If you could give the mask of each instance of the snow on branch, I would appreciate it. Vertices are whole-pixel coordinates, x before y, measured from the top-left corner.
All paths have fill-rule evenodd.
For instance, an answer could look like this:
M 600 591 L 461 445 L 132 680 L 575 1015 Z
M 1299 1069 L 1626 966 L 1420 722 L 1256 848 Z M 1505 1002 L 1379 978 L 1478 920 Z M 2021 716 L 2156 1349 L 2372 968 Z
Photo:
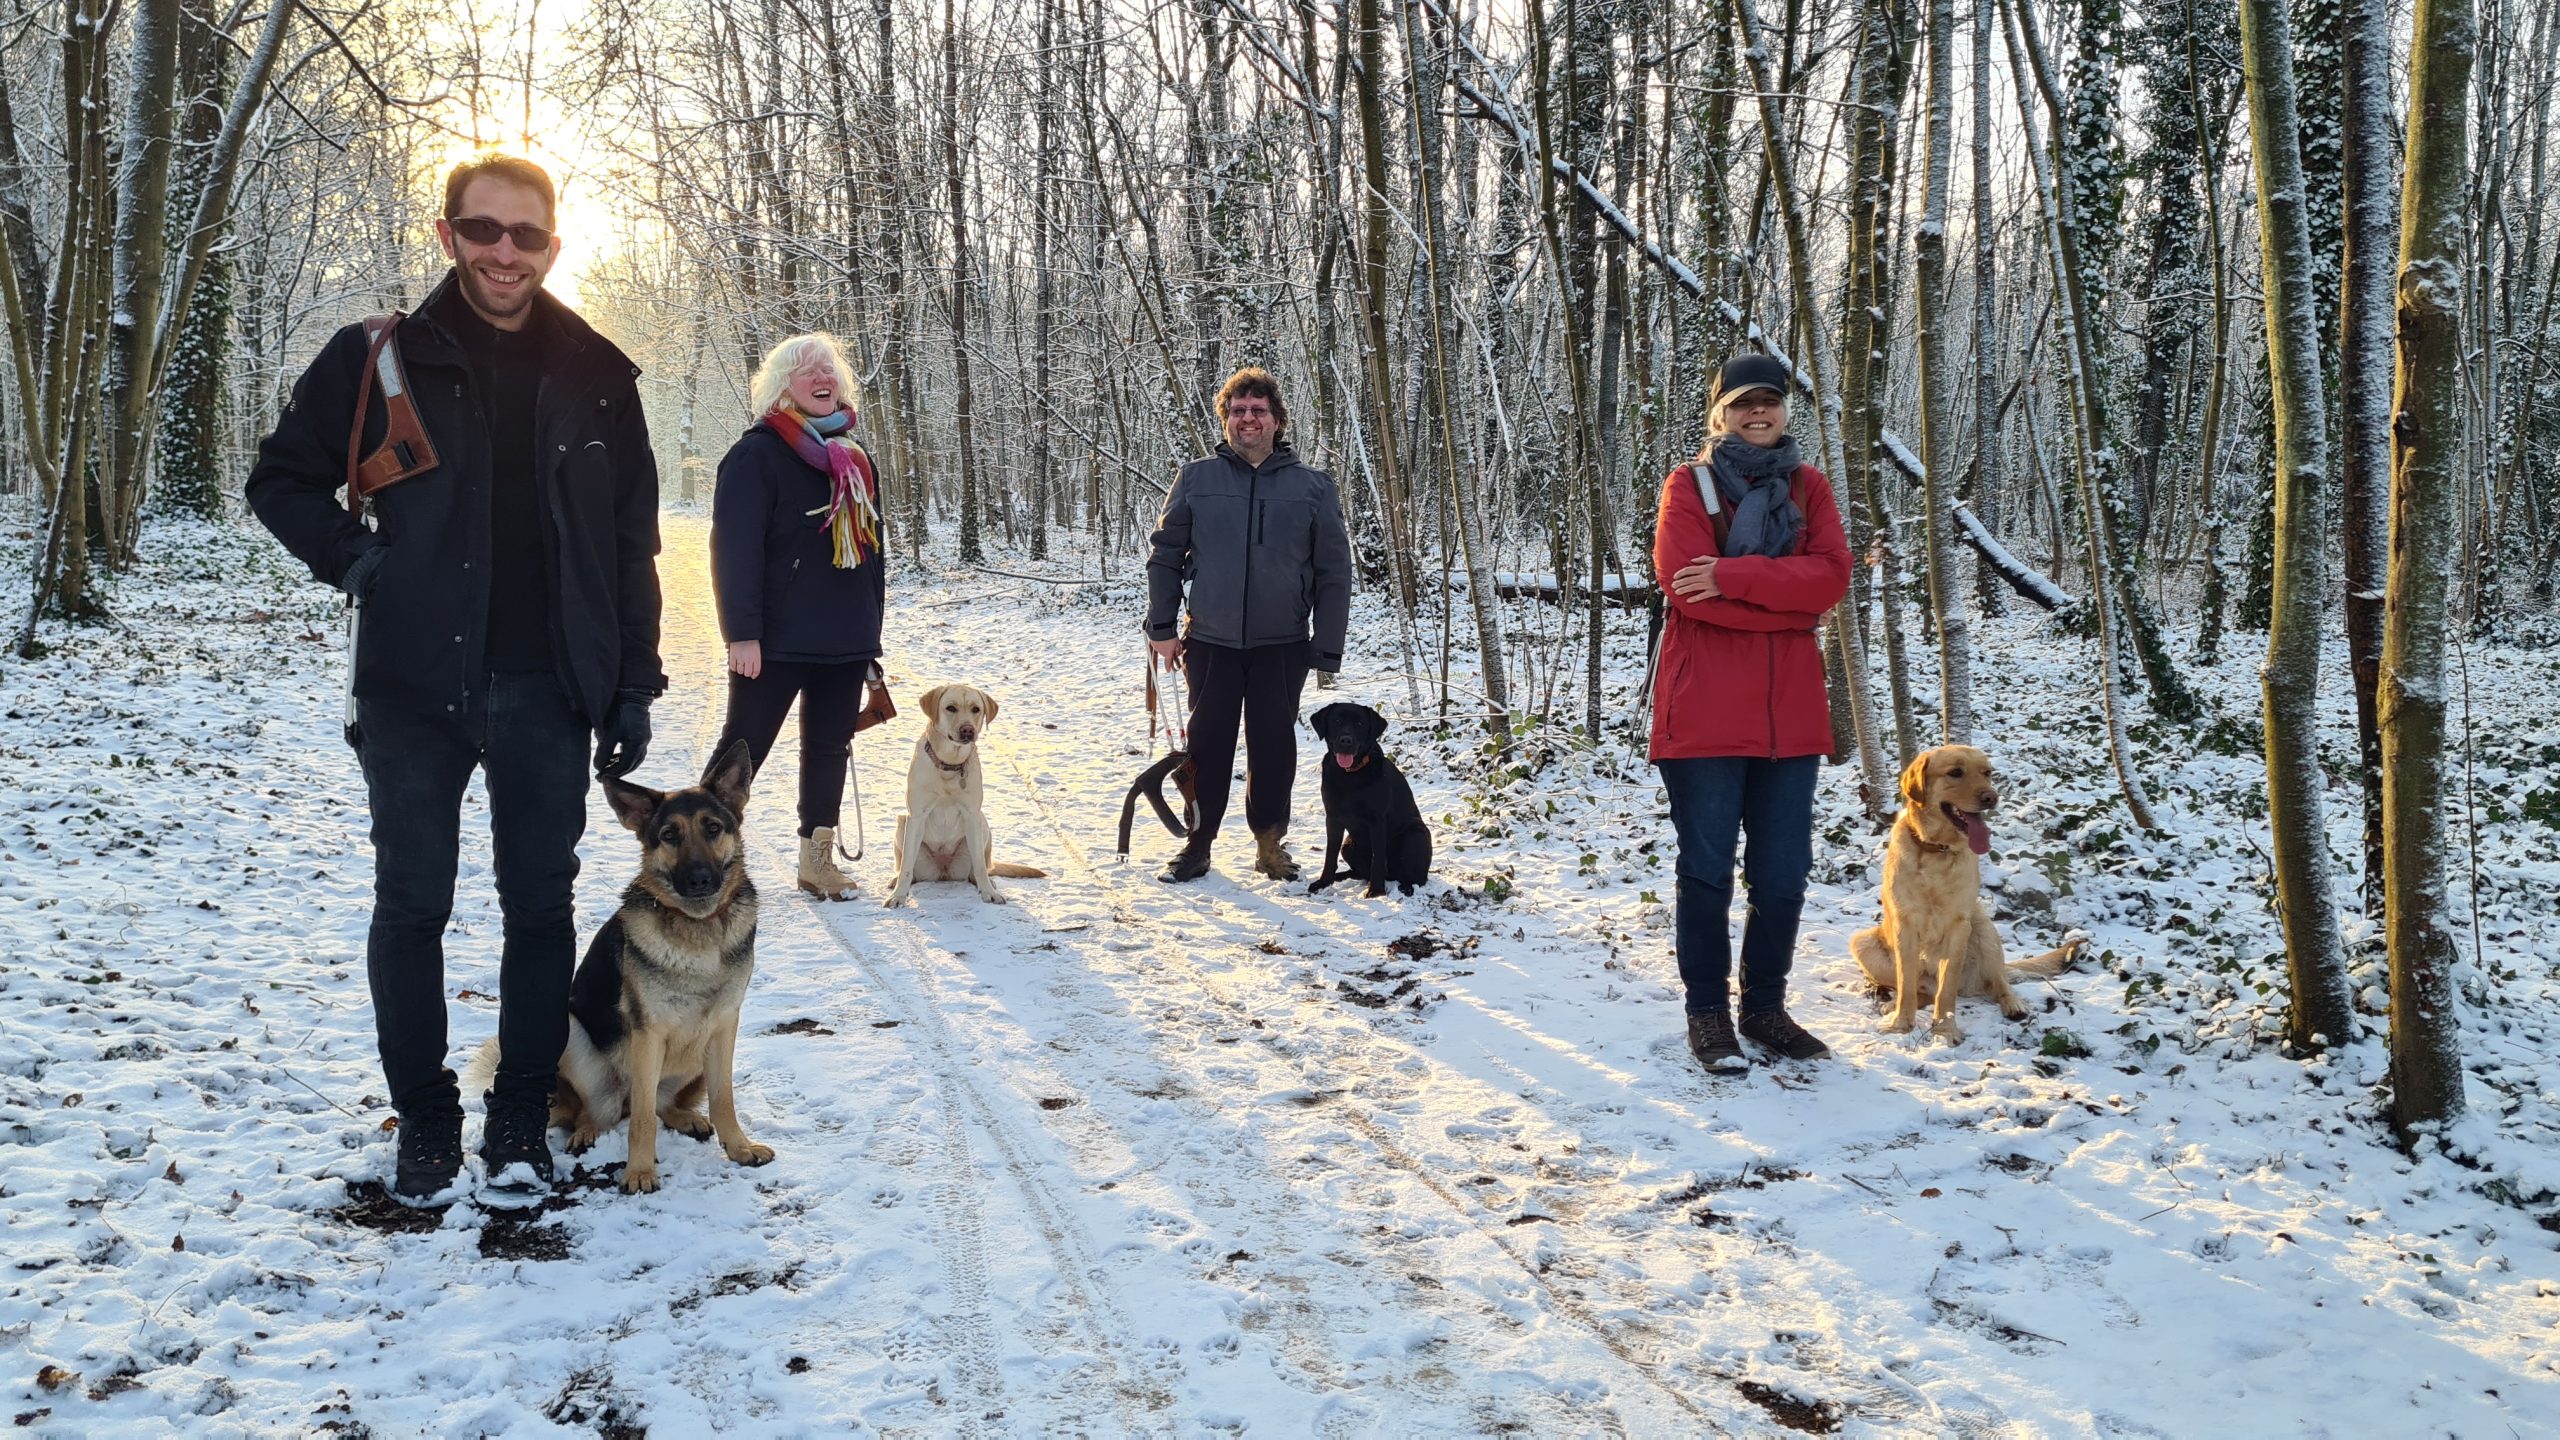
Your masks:
M 1508 598 L 1528 598 L 1566 605 L 1575 595 L 1589 594 L 1589 580 L 1579 577 L 1562 582 L 1551 572 L 1494 571 L 1489 578 L 1496 594 Z M 1621 608 L 1640 609 L 1649 605 L 1656 587 L 1634 576 L 1603 576 L 1601 591 L 1604 603 Z M 1465 577 L 1457 576 L 1454 584 L 1463 589 Z
M 1979 553 L 1987 564 L 2011 587 L 2032 602 L 2049 611 L 2066 612 L 2077 608 L 2080 602 L 2007 550 L 1967 505 L 1960 503 L 1953 507 L 1952 513 L 1962 539 Z
M 1694 270 L 1644 234 L 1608 193 L 1561 156 L 1549 158 L 1552 171 L 1581 195 L 1599 217 L 1632 243 L 1647 261 L 1660 268 L 1695 299 L 1707 302 L 1706 286 Z M 1535 155 L 1540 148 L 1532 131 L 1518 118 L 1500 73 L 1462 37 L 1459 43 L 1472 61 L 1494 79 L 1491 93 L 1453 72 L 1450 84 L 1486 118 L 1508 130 L 1525 155 Z M 1715 307 L 1732 323 L 1747 326 L 1751 340 L 1790 369 L 1800 390 L 1816 399 L 1810 377 L 1754 322 L 1729 302 L 1718 300 Z M 1915 485 L 1925 481 L 1925 469 L 1908 445 L 1891 429 L 1882 433 L 1882 447 L 1889 460 Z M 1439 16 L 1444 13 L 1436 0 L 1422 0 L 1424 8 Z

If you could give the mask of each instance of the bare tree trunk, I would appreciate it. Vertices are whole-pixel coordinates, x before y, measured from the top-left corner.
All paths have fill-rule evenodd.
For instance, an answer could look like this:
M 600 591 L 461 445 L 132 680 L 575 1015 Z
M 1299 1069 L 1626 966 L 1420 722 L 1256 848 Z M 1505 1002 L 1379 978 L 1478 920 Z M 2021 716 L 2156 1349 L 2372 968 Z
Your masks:
M 1850 181 L 1841 374 L 1843 483 L 1851 549 L 1874 556 L 1875 564 L 1853 566 L 1850 612 L 1861 617 L 1879 611 L 1898 764 L 1907 765 L 1919 749 L 1903 643 L 1898 554 L 1881 471 L 1884 396 L 1891 325 L 1891 267 L 1885 238 L 1895 184 L 1894 129 L 1910 67 L 1910 15 L 1902 0 L 1864 0 L 1856 58 L 1852 61 L 1846 123 L 1850 138 Z
M 701 369 L 708 347 L 708 324 L 698 310 L 693 319 L 693 335 L 688 362 L 681 382 L 680 399 L 678 469 L 681 501 L 691 503 L 697 499 L 698 475 L 703 468 L 698 429 Z
M 1476 631 L 1488 722 L 1498 746 L 1507 753 L 1512 740 L 1500 616 L 1490 568 L 1484 564 L 1474 531 L 1468 494 L 1473 477 L 1460 466 L 1458 443 L 1460 425 L 1449 377 L 1446 280 L 1441 267 L 1442 238 L 1437 166 L 1426 168 L 1418 187 L 1429 303 L 1430 347 L 1438 433 L 1451 510 L 1450 521 L 1461 554 Z M 1404 27 L 1409 111 L 1415 116 L 1417 156 L 1429 153 L 1421 142 L 1420 113 L 1433 99 L 1423 93 L 1414 58 L 1421 29 L 1411 0 L 1401 10 Z M 1451 599 L 1443 593 L 1444 608 Z
M 952 333 L 956 394 L 955 412 L 961 475 L 959 556 L 964 563 L 979 564 L 985 560 L 980 533 L 981 489 L 976 457 L 974 399 L 968 330 L 969 294 L 972 281 L 969 242 L 969 206 L 960 141 L 958 25 L 955 0 L 945 0 L 945 31 L 943 39 L 944 82 L 942 136 L 951 218 L 953 255 L 948 307 Z
M 2207 122 L 2196 0 L 2184 0 L 2186 77 L 2189 106 L 2197 118 L 2198 171 L 2211 287 L 2211 367 L 2202 404 L 2199 483 L 2205 515 L 2207 577 L 2200 606 L 2197 655 L 2209 665 L 2217 657 L 2228 585 L 2222 534 L 2228 507 L 2223 489 L 2222 439 L 2228 403 L 2230 300 L 2230 259 L 2225 244 L 2219 185 L 2221 150 L 2227 131 L 2218 120 Z
M 2262 671 L 2271 832 L 2279 913 L 2285 933 L 2291 996 L 2287 1036 L 2306 1052 L 2351 1039 L 2353 1016 L 2336 917 L 2316 729 L 2323 563 L 2319 487 L 2328 471 L 2329 451 L 2292 73 L 2289 20 L 2282 0 L 2239 0 L 2261 240 L 2262 276 L 2276 423 L 2276 557 L 2268 656 Z
M 133 0 L 126 122 L 120 160 L 105 387 L 108 425 L 106 470 L 97 488 L 108 553 L 120 559 L 131 555 L 124 515 L 138 511 L 144 493 L 148 427 L 167 251 L 169 183 L 176 140 L 176 87 L 181 0 Z
M 170 334 L 158 455 L 159 499 L 171 508 L 216 520 L 223 514 L 223 488 L 228 465 L 224 450 L 232 311 L 230 263 L 226 255 L 209 258 L 188 312 Z M 211 180 L 210 163 L 223 116 L 222 92 L 231 54 L 208 0 L 186 0 L 179 55 L 179 100 L 184 114 L 176 129 L 183 143 L 170 211 L 174 223 L 170 228 L 181 256 L 187 250 L 184 226 Z
M 1353 20 L 1362 78 L 1357 86 L 1363 168 L 1362 229 L 1359 264 L 1364 360 L 1373 417 L 1369 432 L 1382 482 L 1382 513 L 1400 612 L 1409 622 L 1419 603 L 1410 486 L 1398 463 L 1397 440 L 1400 431 L 1394 370 L 1389 358 L 1387 295 L 1390 178 L 1387 162 L 1387 135 L 1383 101 L 1384 29 L 1377 0 L 1355 0 Z
M 1969 623 L 1965 588 L 1954 575 L 1950 536 L 1955 529 L 1953 487 L 1947 479 L 1953 377 L 1946 362 L 1945 257 L 1953 120 L 1954 0 L 1927 0 L 1928 105 L 1923 210 L 1916 237 L 1916 297 L 1922 401 L 1922 458 L 1924 473 L 1924 541 L 1941 672 L 1940 734 L 1947 743 L 1971 743 Z
M 1998 367 L 1995 353 L 1997 322 L 1997 232 L 1992 187 L 1992 34 L 1997 25 L 1995 0 L 1975 0 L 1971 41 L 1972 78 L 1971 211 L 1973 228 L 1974 466 L 1970 484 L 1972 504 L 1983 523 L 1995 532 L 2002 518 L 1997 438 L 2000 422 Z M 1986 561 L 1976 567 L 1975 590 L 1986 616 L 1997 616 L 2004 607 L 1995 569 Z
M 2379 917 L 2384 894 L 2384 834 L 2378 704 L 2387 560 L 2391 443 L 2389 428 L 2393 314 L 2391 273 L 2396 183 L 2390 68 L 2390 6 L 2387 0 L 2344 0 L 2344 252 L 2342 268 L 2340 393 L 2341 397 L 2340 522 L 2344 537 L 2346 639 L 2356 700 L 2363 824 L 2362 896 L 2367 917 Z
M 902 175 L 895 120 L 898 112 L 893 22 L 895 0 L 873 0 L 876 40 L 871 117 L 875 145 L 873 205 L 880 231 L 885 289 L 883 367 L 890 391 L 892 453 L 897 469 L 910 555 L 920 557 L 927 532 L 927 482 L 911 350 L 907 334 L 908 310 Z M 884 520 L 893 507 L 884 495 Z
M 1542 0 L 1530 0 L 1529 11 L 1541 178 L 1540 207 L 1543 234 L 1562 289 L 1562 324 L 1571 398 L 1572 472 L 1581 479 L 1591 543 L 1586 594 L 1585 734 L 1596 742 L 1602 733 L 1602 644 L 1605 615 L 1606 504 L 1591 401 L 1591 382 L 1584 364 L 1583 313 L 1591 298 L 1574 288 L 1555 177 L 1548 34 Z M 1556 540 L 1561 548 L 1562 524 L 1560 516 Z
M 1053 403 L 1053 353 L 1057 345 L 1055 267 L 1058 229 L 1056 210 L 1059 199 L 1055 137 L 1058 87 L 1056 56 L 1060 0 L 1039 0 L 1037 97 L 1034 110 L 1036 174 L 1033 191 L 1034 262 L 1033 388 L 1030 442 L 1032 463 L 1030 559 L 1046 560 L 1049 553 L 1048 529 L 1053 472 L 1050 413 Z
M 2445 737 L 2449 581 L 2461 550 L 2458 492 L 2466 482 L 2461 317 L 2469 149 L 2464 120 L 2478 30 L 2473 0 L 2419 0 L 2414 20 L 2397 306 L 2399 358 L 2394 404 L 2391 548 L 2380 690 L 2386 848 L 2385 923 L 2391 970 L 2390 1071 L 2394 1127 L 2405 1147 L 2454 1119 L 2464 1109 L 2457 1015 L 2442 773 Z

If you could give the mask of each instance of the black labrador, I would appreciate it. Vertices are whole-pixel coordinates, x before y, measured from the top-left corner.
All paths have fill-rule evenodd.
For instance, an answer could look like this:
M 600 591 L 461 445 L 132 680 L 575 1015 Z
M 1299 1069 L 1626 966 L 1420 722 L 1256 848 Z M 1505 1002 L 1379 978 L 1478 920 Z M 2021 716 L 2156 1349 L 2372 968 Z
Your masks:
M 1327 744 L 1320 766 L 1327 841 L 1323 870 L 1308 888 L 1311 895 L 1344 877 L 1366 881 L 1365 897 L 1380 897 L 1391 880 L 1408 896 L 1427 879 L 1432 857 L 1432 840 L 1407 781 L 1377 743 L 1389 724 L 1377 711 L 1362 705 L 1338 701 L 1316 711 L 1306 722 Z

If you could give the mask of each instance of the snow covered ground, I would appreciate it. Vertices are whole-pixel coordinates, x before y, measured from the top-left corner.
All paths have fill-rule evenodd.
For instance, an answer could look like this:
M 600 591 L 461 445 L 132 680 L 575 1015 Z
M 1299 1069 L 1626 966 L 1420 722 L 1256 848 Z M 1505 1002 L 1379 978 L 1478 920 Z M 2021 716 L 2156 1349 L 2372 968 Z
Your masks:
M 2141 740 L 2167 837 L 2133 834 L 2113 798 L 2081 645 L 2026 615 L 1982 626 L 1982 728 L 2010 780 L 1995 832 L 2003 924 L 2016 951 L 2090 931 L 2097 962 L 2031 996 L 2040 1014 L 2014 1026 L 1975 1001 L 1962 1045 L 1879 1035 L 1845 940 L 1874 917 L 1875 850 L 1842 767 L 1825 772 L 1821 850 L 1792 994 L 1837 1059 L 1708 1080 L 1686 1058 L 1668 946 L 1669 826 L 1640 752 L 1534 732 L 1504 773 L 1411 713 L 1385 614 L 1364 601 L 1342 690 L 1398 717 L 1390 740 L 1439 829 L 1445 886 L 1389 902 L 1253 879 L 1232 837 L 1211 880 L 1176 890 L 1150 878 L 1170 839 L 1111 854 L 1119 796 L 1146 756 L 1132 592 L 947 571 L 896 580 L 889 663 L 902 705 L 941 679 L 981 682 L 1003 701 L 985 748 L 999 855 L 1048 869 L 992 908 L 953 884 L 880 908 L 911 718 L 859 742 L 871 844 L 861 901 L 821 908 L 788 891 L 792 742 L 763 777 L 749 832 L 768 903 L 740 1059 L 744 1121 L 780 1158 L 756 1171 L 673 1137 L 661 1194 L 621 1197 L 609 1135 L 547 1213 L 396 1212 L 370 1187 L 391 1161 L 360 958 L 370 870 L 355 764 L 338 739 L 335 607 L 255 533 L 160 527 L 109 628 L 46 632 L 52 654 L 0 668 L 0 761 L 16 803 L 0 827 L 0 1411 L 39 1434 L 958 1433 L 1556 1434 L 2491 1435 L 2560 1433 L 2560 1072 L 2550 894 L 2560 861 L 2560 713 L 2548 650 L 2475 649 L 2469 657 L 2479 906 L 2464 948 L 2472 1111 L 2451 1158 L 2402 1159 L 2377 1123 L 2378 1030 L 2308 1063 L 2275 1048 L 2281 960 L 2267 901 L 2253 655 L 2235 652 L 2208 680 L 2231 717 L 2202 747 L 2146 726 Z M 699 518 L 668 517 L 668 695 L 645 781 L 689 779 L 718 728 L 720 688 Z M 497 923 L 484 837 L 466 847 L 448 983 L 457 1052 L 493 1028 Z M 595 800 L 580 911 L 591 927 L 627 878 L 633 847 Z M 2378 1017 L 2380 956 L 2355 932 L 2360 992 Z M 1321 850 L 1312 780 L 1300 782 L 1299 852 Z M 1643 662 L 1632 632 L 1612 659 L 1623 705 Z M 2342 860 L 2354 825 L 2344 779 L 2330 794 Z

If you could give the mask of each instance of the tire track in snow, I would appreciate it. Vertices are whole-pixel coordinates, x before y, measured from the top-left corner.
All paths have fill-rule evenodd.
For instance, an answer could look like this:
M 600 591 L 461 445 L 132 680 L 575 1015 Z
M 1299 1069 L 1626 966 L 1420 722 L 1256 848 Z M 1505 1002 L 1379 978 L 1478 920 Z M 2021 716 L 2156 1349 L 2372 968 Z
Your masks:
M 985 1215 L 972 1181 L 977 1172 L 947 1053 L 936 1053 L 930 1065 L 944 1117 L 942 1153 L 947 1175 L 923 1188 L 943 1244 L 934 1246 L 950 1300 L 949 1312 L 935 1324 L 941 1359 L 966 1397 L 958 1425 L 963 1434 L 985 1434 L 988 1419 L 1008 1410 L 1003 1375 L 991 1341 L 995 1331 L 985 1239 Z M 687 775 L 698 775 L 714 757 L 710 751 L 725 723 L 726 648 L 719 635 L 704 546 L 684 546 L 689 560 L 666 564 L 664 653 L 710 657 L 685 666 L 681 684 L 671 684 L 670 694 L 694 709 L 689 723 L 669 730 L 689 735 Z M 915 1015 L 926 1013 L 884 981 L 878 966 L 803 899 L 792 881 L 762 887 L 764 929 L 771 938 L 812 929 L 834 941 L 872 980 L 875 987 Z M 750 802 L 753 809 L 789 808 L 764 796 L 791 794 L 785 780 L 796 780 L 797 748 L 778 742 Z M 756 873 L 797 877 L 796 827 L 785 824 L 781 836 L 756 845 Z M 753 1074 L 740 1077 L 742 1099 L 770 1092 Z M 834 1251 L 834 1245 L 809 1244 L 809 1252 Z
M 1640 1351 L 1621 1330 L 1582 1301 L 1549 1283 L 1530 1246 L 1516 1237 L 1517 1227 L 1489 1216 L 1428 1162 L 1407 1149 L 1375 1114 L 1344 1091 L 1326 1086 L 1253 1015 L 1252 1008 L 1199 966 L 1184 947 L 1153 934 L 1153 927 L 1137 922 L 1149 936 L 1150 954 L 1166 974 L 1179 976 L 1238 1022 L 1238 1029 L 1300 1077 L 1310 1095 L 1324 1095 L 1326 1113 L 1358 1134 L 1380 1160 L 1419 1184 L 1516 1266 L 1520 1278 L 1546 1301 L 1549 1308 L 1581 1329 L 1644 1382 L 1644 1386 L 1690 1420 L 1717 1429 L 1746 1428 L 1763 1418 L 1756 1410 L 1706 1408 L 1685 1390 L 1660 1357 Z M 981 743 L 1004 761 L 1019 793 L 1028 797 L 1081 877 L 1097 890 L 1124 902 L 1133 898 L 1130 887 L 1105 875 L 1091 860 L 1082 843 L 1057 814 L 1010 745 Z M 1669 1433 L 1657 1423 L 1635 1427 L 1632 1433 Z M 1388 1074 L 1392 1067 L 1371 1066 L 1370 1074 Z
M 973 1127 L 986 1139 L 1048 1251 L 1071 1306 L 1089 1321 L 1088 1331 L 1104 1370 L 1104 1386 L 1125 1431 L 1146 1431 L 1158 1423 L 1149 1413 L 1170 1397 L 1142 1397 L 1129 1379 L 1136 1353 L 1132 1327 L 1086 1237 L 1049 1190 L 1040 1165 L 969 1072 L 968 1048 L 955 1036 L 934 997 L 924 992 L 932 960 L 926 939 L 914 925 L 901 919 L 873 928 L 899 952 L 903 966 L 880 960 L 830 922 L 823 927 L 881 994 L 921 1033 L 930 1068 L 950 1118 L 945 1140 L 946 1161 L 954 1177 L 935 1187 L 943 1198 L 936 1202 L 959 1246 L 955 1315 L 964 1307 L 975 1320 L 956 1341 L 974 1352 L 969 1365 L 973 1387 L 1000 1404 L 1001 1377 L 986 1344 L 992 1321 L 979 1199 L 970 1182 L 978 1170 L 966 1132 Z

